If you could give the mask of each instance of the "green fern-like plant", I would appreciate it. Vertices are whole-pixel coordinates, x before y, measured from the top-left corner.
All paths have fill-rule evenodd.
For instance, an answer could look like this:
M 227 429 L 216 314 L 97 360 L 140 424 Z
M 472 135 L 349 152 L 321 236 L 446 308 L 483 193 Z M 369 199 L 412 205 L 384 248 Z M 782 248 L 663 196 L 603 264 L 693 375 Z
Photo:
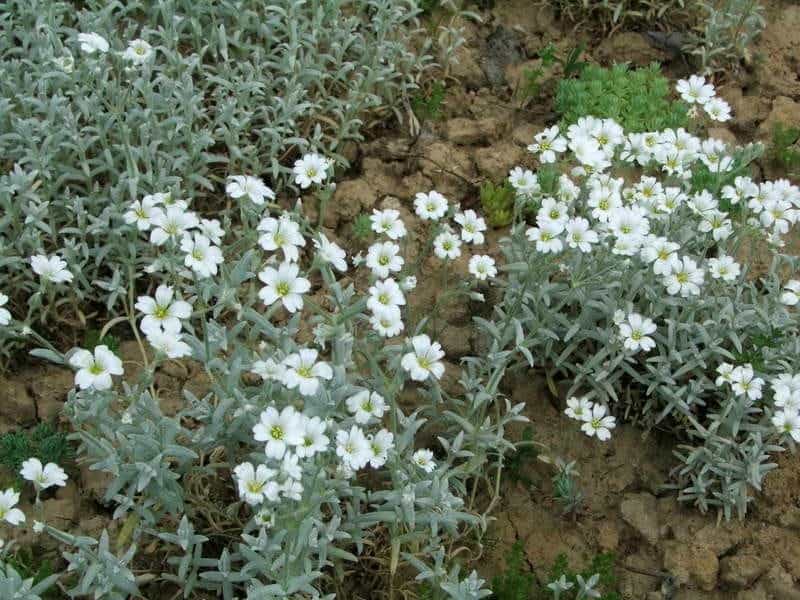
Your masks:
M 775 126 L 772 133 L 772 138 L 769 153 L 770 160 L 776 165 L 783 169 L 789 174 L 796 174 L 800 173 L 800 146 L 797 145 L 800 141 L 800 128 L 778 122 Z
M 506 558 L 506 566 L 504 571 L 492 579 L 493 598 L 497 600 L 529 600 L 532 596 L 535 579 L 533 574 L 523 568 L 524 550 L 522 542 L 518 539 L 512 546 L 509 554 Z
M 580 117 L 589 116 L 614 119 L 628 132 L 654 131 L 669 128 L 685 127 L 688 122 L 688 108 L 685 103 L 671 99 L 670 83 L 661 73 L 658 63 L 653 63 L 649 67 L 631 70 L 626 64 L 618 64 L 609 69 L 592 65 L 584 66 L 578 78 L 562 80 L 559 84 L 555 101 L 556 111 L 562 115 L 561 124 L 565 127 L 575 123 Z
M 493 227 L 503 227 L 512 223 L 515 197 L 514 189 L 507 183 L 497 185 L 487 181 L 480 187 L 480 197 L 482 208 L 488 224 Z

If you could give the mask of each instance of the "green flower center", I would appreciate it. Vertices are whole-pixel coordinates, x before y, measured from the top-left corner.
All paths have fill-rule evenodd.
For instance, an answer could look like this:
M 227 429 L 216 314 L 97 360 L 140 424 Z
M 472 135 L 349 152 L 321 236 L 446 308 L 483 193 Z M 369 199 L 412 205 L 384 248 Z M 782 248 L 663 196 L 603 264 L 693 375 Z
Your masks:
M 89 372 L 93 375 L 99 375 L 103 373 L 104 371 L 103 365 L 100 364 L 96 362 L 93 362 L 91 366 L 89 368 Z
M 385 266 L 389 264 L 390 260 L 389 256 L 385 255 L 383 255 L 379 257 L 378 262 L 381 266 Z
M 301 377 L 306 378 L 312 378 L 313 376 L 311 367 L 307 366 L 301 366 L 296 369 L 297 374 Z
M 264 486 L 264 483 L 256 481 L 249 481 L 246 486 L 249 492 L 254 493 L 260 493 Z
M 273 425 L 270 430 L 270 437 L 274 440 L 282 440 L 284 436 L 284 431 L 282 427 L 278 425 Z
M 276 291 L 279 296 L 283 297 L 289 294 L 290 290 L 290 285 L 286 282 L 279 282 L 276 286 Z

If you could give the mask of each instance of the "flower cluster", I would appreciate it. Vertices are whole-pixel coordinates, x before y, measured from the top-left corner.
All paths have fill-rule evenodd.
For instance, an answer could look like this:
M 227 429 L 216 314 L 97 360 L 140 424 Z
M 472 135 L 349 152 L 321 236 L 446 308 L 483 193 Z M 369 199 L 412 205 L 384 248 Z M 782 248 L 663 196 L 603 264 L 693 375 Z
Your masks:
M 581 422 L 581 429 L 587 436 L 591 437 L 595 436 L 601 441 L 608 441 L 611 437 L 611 430 L 616 427 L 616 417 L 607 414 L 608 410 L 605 405 L 598 403 L 593 403 L 585 397 L 569 397 L 567 401 L 566 415 L 571 418 Z
M 41 491 L 54 486 L 59 487 L 65 487 L 68 477 L 62 468 L 54 463 L 43 464 L 38 458 L 33 457 L 23 461 L 20 474 L 23 479 L 32 483 L 36 492 L 37 504 Z M 0 492 L 0 520 L 14 526 L 26 521 L 26 516 L 23 511 L 16 507 L 20 499 L 20 493 L 11 488 Z

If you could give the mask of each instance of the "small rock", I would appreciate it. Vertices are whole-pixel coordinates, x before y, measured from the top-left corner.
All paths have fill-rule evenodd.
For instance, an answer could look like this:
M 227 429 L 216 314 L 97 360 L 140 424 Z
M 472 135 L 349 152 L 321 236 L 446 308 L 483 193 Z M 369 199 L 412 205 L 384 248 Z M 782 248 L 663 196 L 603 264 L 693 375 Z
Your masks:
M 689 584 L 698 586 L 701 590 L 712 591 L 716 586 L 719 569 L 719 562 L 715 553 L 707 547 L 694 544 L 674 541 L 668 541 L 663 544 L 664 554 L 664 568 L 676 578 L 683 585 Z
M 69 392 L 74 386 L 74 373 L 67 369 L 48 367 L 37 377 L 31 381 L 31 391 L 36 399 L 37 416 L 40 421 L 50 422 L 56 420 L 62 409 Z
M 755 555 L 741 554 L 743 555 L 726 556 L 720 560 L 720 577 L 722 582 L 727 584 L 736 589 L 744 589 L 750 587 L 767 569 L 770 563 L 765 559 Z
M 599 56 L 607 63 L 629 63 L 635 66 L 646 66 L 653 62 L 664 62 L 668 57 L 667 53 L 651 45 L 639 32 L 623 32 L 613 35 L 601 43 L 597 51 Z
M 486 77 L 480 66 L 478 59 L 478 53 L 475 49 L 465 46 L 460 46 L 454 53 L 449 64 L 450 74 L 455 78 L 467 89 L 477 89 L 483 87 L 487 81 Z
M 529 145 L 533 143 L 536 134 L 542 131 L 543 127 L 532 123 L 525 123 L 513 129 L 512 134 L 512 140 L 518 145 L 526 148 Z
M 451 144 L 442 142 L 434 142 L 424 149 L 419 163 L 423 174 L 432 181 L 434 188 L 450 200 L 459 202 L 466 198 L 471 190 L 475 171 L 470 156 L 461 148 Z
M 80 488 L 83 495 L 93 500 L 102 501 L 104 497 L 105 493 L 113 479 L 113 475 L 108 472 L 90 469 L 88 463 L 81 466 L 80 474 L 81 478 L 81 484 Z
M 13 379 L 7 379 L 0 376 L 0 432 L 4 433 L 18 427 L 23 427 L 31 425 L 36 421 L 36 406 L 28 391 L 24 382 Z
M 761 584 L 749 590 L 742 590 L 737 593 L 734 600 L 768 600 L 768 596 L 766 590 Z
M 462 118 L 455 118 L 447 121 L 444 126 L 446 139 L 454 143 L 460 145 L 473 145 L 487 142 L 490 139 L 495 137 L 497 128 L 497 121 L 492 118 L 477 120 Z
M 800 103 L 796 102 L 789 97 L 779 96 L 774 99 L 770 113 L 758 128 L 758 138 L 770 140 L 772 137 L 774 129 L 779 123 L 785 126 L 797 126 L 800 122 Z
M 708 137 L 719 140 L 730 146 L 739 146 L 738 141 L 735 135 L 729 129 L 722 127 L 714 127 L 708 129 Z
M 449 325 L 442 330 L 438 337 L 438 341 L 440 342 L 447 357 L 451 359 L 458 359 L 471 353 L 471 340 L 472 328 L 468 326 L 461 327 Z
M 624 521 L 635 529 L 639 535 L 645 539 L 650 545 L 654 545 L 658 542 L 659 536 L 659 524 L 657 506 L 657 501 L 655 497 L 647 493 L 627 494 L 619 507 Z
M 479 172 L 486 177 L 495 183 L 501 182 L 507 177 L 510 170 L 522 161 L 524 154 L 523 150 L 516 145 L 508 141 L 504 141 L 489 147 L 477 149 L 475 153 L 475 161 Z
M 334 228 L 336 224 L 342 222 L 350 222 L 365 209 L 371 209 L 378 200 L 378 195 L 375 189 L 365 179 L 357 179 L 339 182 L 332 198 L 328 205 L 325 217 L 325 225 Z
M 780 565 L 775 565 L 766 573 L 762 579 L 766 590 L 775 600 L 800 600 L 800 589 L 795 585 L 791 575 L 784 570 Z
M 609 520 L 604 520 L 598 524 L 597 531 L 597 543 L 600 549 L 604 552 L 613 552 L 619 547 L 619 532 L 616 524 Z

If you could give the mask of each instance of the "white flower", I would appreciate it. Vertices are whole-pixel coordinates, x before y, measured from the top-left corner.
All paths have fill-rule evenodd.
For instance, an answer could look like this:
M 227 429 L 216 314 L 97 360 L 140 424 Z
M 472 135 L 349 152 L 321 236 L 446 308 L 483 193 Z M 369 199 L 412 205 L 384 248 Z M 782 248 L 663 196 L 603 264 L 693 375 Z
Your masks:
M 31 257 L 31 265 L 34 272 L 39 275 L 43 282 L 56 283 L 61 283 L 73 281 L 73 274 L 68 270 L 66 261 L 55 255 L 51 256 L 41 255 L 35 255 Z
M 319 258 L 341 272 L 345 272 L 348 268 L 345 251 L 335 243 L 328 240 L 324 234 L 318 232 L 318 239 L 313 240 L 318 252 Z
M 131 204 L 129 209 L 123 216 L 124 221 L 128 224 L 136 224 L 138 231 L 148 231 L 151 227 L 153 217 L 157 214 L 163 212 L 158 208 L 159 202 L 154 195 L 147 195 L 140 201 L 135 201 Z
M 221 228 L 220 221 L 216 219 L 201 219 L 198 227 L 201 233 L 210 240 L 213 244 L 220 245 L 225 234 L 224 230 Z
M 193 270 L 199 278 L 206 278 L 217 274 L 218 270 L 218 265 L 224 261 L 220 248 L 211 244 L 210 240 L 201 234 L 195 233 L 193 237 L 185 236 L 181 242 L 181 250 L 185 253 L 184 262 L 185 266 Z
M 723 255 L 717 258 L 712 258 L 708 260 L 709 268 L 712 278 L 717 279 L 721 279 L 727 282 L 735 281 L 739 276 L 741 272 L 741 267 L 731 256 Z
M 330 440 L 325 434 L 327 424 L 318 417 L 312 417 L 303 419 L 301 439 L 295 448 L 296 455 L 301 458 L 306 458 L 314 456 L 317 453 L 323 452 L 327 450 Z
M 265 361 L 255 361 L 252 366 L 251 372 L 259 376 L 265 380 L 283 381 L 283 377 L 285 370 L 283 363 L 276 363 L 273 359 L 268 359 Z
M 78 369 L 75 378 L 76 385 L 81 389 L 93 388 L 99 390 L 111 389 L 112 383 L 112 375 L 122 375 L 124 371 L 122 365 L 122 361 L 104 345 L 100 345 L 94 348 L 94 354 L 84 349 L 77 350 L 69 359 L 69 364 Z
M 277 472 L 263 464 L 254 467 L 249 461 L 236 466 L 233 470 L 237 483 L 240 497 L 246 502 L 251 505 L 258 505 L 264 502 L 264 500 L 276 501 L 279 496 L 279 485 L 273 479 Z
M 570 418 L 582 421 L 589 417 L 591 413 L 592 403 L 585 397 L 571 397 L 567 399 L 567 407 L 565 410 L 565 414 Z
M 25 521 L 25 515 L 21 510 L 15 507 L 19 501 L 20 494 L 10 488 L 0 493 L 0 521 L 4 521 L 15 526 Z
M 437 191 L 432 191 L 428 193 L 417 193 L 414 200 L 415 212 L 422 220 L 431 220 L 436 221 L 446 214 L 448 207 L 448 203 L 445 197 Z
M 51 462 L 45 465 L 37 458 L 29 458 L 22 463 L 20 474 L 25 480 L 32 482 L 38 491 L 54 486 L 64 487 L 68 478 L 66 474 L 62 468 L 56 464 Z
M 140 39 L 135 39 L 130 41 L 126 50 L 123 54 L 123 58 L 131 61 L 135 64 L 143 64 L 153 53 L 152 46 L 147 41 Z
M 399 239 L 405 236 L 407 232 L 405 225 L 400 217 L 399 211 L 394 209 L 387 209 L 381 210 L 373 209 L 373 213 L 370 217 L 372 231 L 381 234 L 387 235 L 390 239 L 395 240 Z
M 403 257 L 399 256 L 400 248 L 396 243 L 386 241 L 375 243 L 369 247 L 366 259 L 366 266 L 371 269 L 374 275 L 381 279 L 389 278 L 390 273 L 400 271 L 404 263 Z
M 775 406 L 781 407 L 785 410 L 792 410 L 797 411 L 800 407 L 800 374 L 790 375 L 792 374 L 781 374 L 770 383 L 774 393 L 774 402 Z
M 303 487 L 300 482 L 288 478 L 280 487 L 280 490 L 284 497 L 290 499 L 299 501 L 302 497 Z
M 706 102 L 703 107 L 705 111 L 712 120 L 721 122 L 725 122 L 731 120 L 731 108 L 727 102 L 719 98 L 715 97 Z
M 400 286 L 402 290 L 407 292 L 412 290 L 416 288 L 417 284 L 417 278 L 412 275 L 407 276 L 401 281 Z
M 263 505 L 253 517 L 255 523 L 261 528 L 270 529 L 274 526 L 275 522 L 275 516 L 274 512 L 267 507 Z
M 257 177 L 244 175 L 230 176 L 227 178 L 226 193 L 231 197 L 235 199 L 246 197 L 250 199 L 255 205 L 263 205 L 266 200 L 275 200 L 275 192 L 263 182 L 263 180 Z
M 263 232 L 258 241 L 260 246 L 267 251 L 275 251 L 279 249 L 283 251 L 286 261 L 295 262 L 299 260 L 299 247 L 304 247 L 306 243 L 300 231 L 300 226 L 287 215 L 283 215 L 278 219 L 270 217 L 262 219 L 258 226 L 258 230 Z
M 530 241 L 535 242 L 537 251 L 544 253 L 560 253 L 563 249 L 563 243 L 559 236 L 563 229 L 563 225 L 551 222 L 539 227 L 532 227 L 526 230 L 526 236 Z
M 170 239 L 183 238 L 187 231 L 198 226 L 199 221 L 195 213 L 188 211 L 181 206 L 174 205 L 167 207 L 166 211 L 160 210 L 151 214 L 151 222 L 153 226 L 150 236 L 150 242 L 155 245 L 159 246 L 164 244 Z
M 268 407 L 261 413 L 259 421 L 253 428 L 254 440 L 266 443 L 265 451 L 268 458 L 281 459 L 289 446 L 298 446 L 302 443 L 303 425 L 303 420 L 292 406 L 287 406 L 280 413 L 273 407 Z
M 177 331 L 155 329 L 145 333 L 149 344 L 157 351 L 165 355 L 171 359 L 177 359 L 191 356 L 192 352 L 191 348 L 186 342 L 182 341 L 182 335 Z
M 701 105 L 705 104 L 715 96 L 714 86 L 705 82 L 705 78 L 701 76 L 693 75 L 687 80 L 678 80 L 676 88 L 683 100 L 690 104 L 697 103 Z
M 470 258 L 468 266 L 469 273 L 479 280 L 484 280 L 495 277 L 497 274 L 497 269 L 495 265 L 495 260 L 491 257 L 487 255 L 475 255 Z
M 800 300 L 800 280 L 789 280 L 784 286 L 784 290 L 780 297 L 780 302 L 785 305 L 790 306 L 796 306 Z
M 373 310 L 373 314 L 369 320 L 373 330 L 383 337 L 393 337 L 400 334 L 404 330 L 404 325 L 399 307 L 395 306 L 380 306 Z
M 762 387 L 764 383 L 763 379 L 755 377 L 753 369 L 750 364 L 736 367 L 731 374 L 732 389 L 736 395 L 745 395 L 751 400 L 756 400 L 762 397 Z
M 321 184 L 327 177 L 327 172 L 330 166 L 330 162 L 325 158 L 315 153 L 310 153 L 295 161 L 293 168 L 295 176 L 295 183 L 303 189 L 309 188 L 312 184 Z
M 382 417 L 386 409 L 386 405 L 383 397 L 375 391 L 371 392 L 367 390 L 363 390 L 346 399 L 346 405 L 349 411 L 354 414 L 355 421 L 359 424 L 367 424 L 372 418 L 379 419 Z
M 287 356 L 283 362 L 285 369 L 283 381 L 287 388 L 292 389 L 297 388 L 300 394 L 304 396 L 310 396 L 315 394 L 319 387 L 319 379 L 331 380 L 334 374 L 328 363 L 321 361 L 317 362 L 318 350 L 305 348 Z
M 560 134 L 559 126 L 552 126 L 535 135 L 533 143 L 527 146 L 528 151 L 535 154 L 539 154 L 539 161 L 542 163 L 554 163 L 556 160 L 556 155 L 564 152 L 567 147 L 567 140 Z
M 412 462 L 426 473 L 430 473 L 436 468 L 436 464 L 432 457 L 434 457 L 433 452 L 427 449 L 419 449 L 412 454 Z
M 297 480 L 301 478 L 302 474 L 302 468 L 299 461 L 299 456 L 290 452 L 286 452 L 283 457 L 280 467 L 280 474 L 288 478 Z
M 146 334 L 155 331 L 162 331 L 179 332 L 181 328 L 181 320 L 190 318 L 192 311 L 191 305 L 179 298 L 175 299 L 173 287 L 162 284 L 158 286 L 153 297 L 147 296 L 139 296 L 134 307 L 145 315 L 141 323 L 141 330 Z
M 624 341 L 624 347 L 629 350 L 635 353 L 641 350 L 648 352 L 656 346 L 655 342 L 649 335 L 656 331 L 657 327 L 651 319 L 642 317 L 639 313 L 630 313 L 627 317 L 626 321 L 619 324 L 620 334 Z
M 369 449 L 370 453 L 369 458 L 369 463 L 372 468 L 379 468 L 385 464 L 388 458 L 388 453 L 394 446 L 394 435 L 386 429 L 382 429 L 374 435 L 368 438 Z
M 540 192 L 541 190 L 537 175 L 530 170 L 516 167 L 509 172 L 509 182 L 516 191 L 519 196 L 530 197 Z
M 721 387 L 725 384 L 732 384 L 733 382 L 732 378 L 734 370 L 734 365 L 727 363 L 722 363 L 716 369 L 718 376 L 715 381 L 715 385 L 718 387 Z
M 462 227 L 461 238 L 464 242 L 476 244 L 482 244 L 485 238 L 483 232 L 486 231 L 487 227 L 484 219 L 476 214 L 475 211 L 470 209 L 456 214 L 454 220 Z
M 82 51 L 88 54 L 94 54 L 95 52 L 106 53 L 110 48 L 108 41 L 97 33 L 92 32 L 88 33 L 82 33 L 78 34 L 77 39 L 80 44 L 80 47 Z
M 671 242 L 665 238 L 656 236 L 649 236 L 641 248 L 640 255 L 643 261 L 653 263 L 653 274 L 666 276 L 672 273 L 673 269 L 678 266 L 680 262 L 676 252 L 681 248 L 678 244 Z
M 681 294 L 681 296 L 686 297 L 693 295 L 699 295 L 700 291 L 700 287 L 704 281 L 704 271 L 698 268 L 696 262 L 687 256 L 680 260 L 676 260 L 672 267 L 672 272 L 665 277 L 664 281 L 667 291 L 671 295 Z
M 364 467 L 370 459 L 371 451 L 369 443 L 362 430 L 354 424 L 349 431 L 343 430 L 337 431 L 337 440 L 336 453 L 341 459 L 344 465 L 351 470 L 356 471 Z
M 400 286 L 396 283 L 394 279 L 390 278 L 389 279 L 376 281 L 368 290 L 369 296 L 367 303 L 367 307 L 373 311 L 378 311 L 386 307 L 398 307 L 406 304 L 405 298 Z
M 441 378 L 445 370 L 443 363 L 441 361 L 445 354 L 441 349 L 441 345 L 437 342 L 432 342 L 427 334 L 423 334 L 413 337 L 411 340 L 413 351 L 405 354 L 402 358 L 401 363 L 402 367 L 409 373 L 412 380 L 417 381 L 424 381 L 430 377 L 437 379 Z
M 578 248 L 581 252 L 586 253 L 591 252 L 591 245 L 597 243 L 599 239 L 597 233 L 591 229 L 588 220 L 582 217 L 576 217 L 567 221 L 565 225 L 566 239 L 567 243 L 570 248 Z
M 267 267 L 258 274 L 259 278 L 265 285 L 259 292 L 260 299 L 268 306 L 280 300 L 285 308 L 292 313 L 303 308 L 303 295 L 310 290 L 310 283 L 308 279 L 299 276 L 299 268 L 296 264 L 284 262 L 276 269 L 272 267 Z
M 592 407 L 591 414 L 586 417 L 580 429 L 590 437 L 595 436 L 601 441 L 605 441 L 611 438 L 611 430 L 615 428 L 616 424 L 615 417 L 607 415 L 607 409 L 605 405 L 596 403 Z
M 800 443 L 800 415 L 796 412 L 778 411 L 772 418 L 772 422 L 781 435 L 788 435 L 796 442 Z
M 448 230 L 438 234 L 434 240 L 434 252 L 437 257 L 444 260 L 458 258 L 461 254 L 460 245 L 461 247 L 461 242 L 457 236 Z
M 7 303 L 9 298 L 6 294 L 0 293 L 0 326 L 5 326 L 9 324 L 11 320 L 11 313 L 4 307 Z

